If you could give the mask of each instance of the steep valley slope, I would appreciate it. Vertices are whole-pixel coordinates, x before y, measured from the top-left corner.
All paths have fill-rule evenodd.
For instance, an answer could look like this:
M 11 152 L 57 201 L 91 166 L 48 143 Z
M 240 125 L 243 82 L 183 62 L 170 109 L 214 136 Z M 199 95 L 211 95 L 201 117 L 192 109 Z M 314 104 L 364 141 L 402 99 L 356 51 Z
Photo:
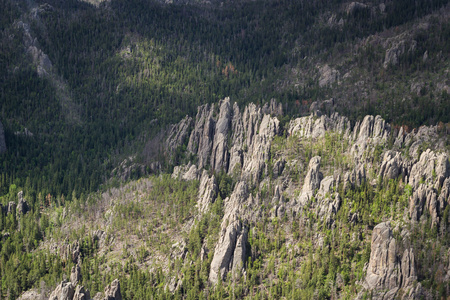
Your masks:
M 165 142 L 168 155 L 180 147 L 185 149 L 184 163 L 175 167 L 173 173 L 147 177 L 111 188 L 107 192 L 89 195 L 85 200 L 77 199 L 63 206 L 44 208 L 39 218 L 48 218 L 43 240 L 31 256 L 44 256 L 60 264 L 60 279 L 55 277 L 50 285 L 44 284 L 24 294 L 23 299 L 30 295 L 47 295 L 63 277 L 71 279 L 61 283 L 52 294 L 60 299 L 89 299 L 86 293 L 75 292 L 88 290 L 100 300 L 115 291 L 115 299 L 150 299 L 154 298 L 195 299 L 221 299 L 225 298 L 268 299 L 440 299 L 449 296 L 449 233 L 450 169 L 448 131 L 438 126 L 423 126 L 410 132 L 393 128 L 379 116 L 368 116 L 355 124 L 337 113 L 324 114 L 313 104 L 311 115 L 281 123 L 282 108 L 274 101 L 262 107 L 251 103 L 242 109 L 227 98 L 215 104 L 200 106 L 195 117 L 186 116 L 180 123 L 173 125 Z M 28 216 L 17 213 L 19 222 Z

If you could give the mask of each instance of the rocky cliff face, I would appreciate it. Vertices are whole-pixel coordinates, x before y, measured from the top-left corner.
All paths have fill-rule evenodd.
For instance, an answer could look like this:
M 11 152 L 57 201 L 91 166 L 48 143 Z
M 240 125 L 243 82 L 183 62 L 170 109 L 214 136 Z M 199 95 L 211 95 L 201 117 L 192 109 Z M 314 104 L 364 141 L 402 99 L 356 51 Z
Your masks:
M 393 236 L 391 225 L 388 223 L 379 223 L 374 229 L 372 234 L 371 253 L 367 269 L 367 274 L 363 286 L 368 290 L 372 290 L 372 299 L 393 299 L 397 297 L 401 288 L 403 290 L 401 299 L 415 299 L 421 295 L 421 287 L 419 283 L 417 286 L 417 279 L 415 261 L 415 257 L 412 249 L 407 247 L 402 253 L 400 248 L 405 248 L 400 246 L 401 241 L 397 241 Z
M 187 164 L 175 166 L 172 176 L 176 181 L 198 181 L 198 191 L 190 198 L 193 203 L 190 217 L 180 221 L 183 234 L 170 247 L 141 263 L 143 267 L 159 268 L 164 260 L 163 273 L 171 268 L 170 262 L 177 260 L 188 270 L 196 258 L 192 258 L 192 249 L 198 252 L 203 271 L 203 285 L 213 289 L 220 282 L 229 289 L 249 280 L 262 280 L 257 284 L 277 284 L 276 274 L 282 278 L 286 262 L 277 264 L 277 260 L 289 259 L 294 261 L 291 272 L 311 272 L 302 266 L 309 260 L 314 265 L 324 255 L 334 252 L 336 256 L 349 256 L 339 262 L 359 276 L 354 281 L 355 286 L 350 297 L 344 286 L 350 281 L 348 271 L 338 264 L 327 284 L 331 298 L 362 298 L 370 296 L 374 299 L 414 299 L 418 297 L 433 298 L 423 280 L 424 269 L 419 262 L 424 260 L 424 251 L 419 247 L 428 245 L 428 241 L 417 242 L 417 238 L 425 229 L 442 235 L 447 230 L 450 198 L 450 165 L 448 153 L 435 127 L 423 127 L 409 133 L 394 129 L 379 116 L 367 116 L 354 124 L 325 105 L 311 105 L 312 115 L 295 119 L 282 129 L 277 117 L 282 108 L 274 101 L 262 107 L 252 104 L 240 109 L 227 98 L 215 105 L 200 106 L 196 118 L 187 117 L 170 128 L 165 147 L 168 152 L 186 149 Z M 66 260 L 75 263 L 69 282 L 62 282 L 54 292 L 55 295 L 73 295 L 71 299 L 89 299 L 88 293 L 80 285 L 81 248 L 79 243 L 63 242 L 52 251 Z M 122 216 L 113 210 L 112 203 L 101 222 L 103 228 L 94 231 L 93 238 L 98 240 L 102 253 L 106 254 L 113 245 L 107 242 L 107 233 L 114 219 Z M 181 293 L 186 290 L 190 274 L 177 272 L 167 274 L 169 279 L 163 283 L 167 293 Z M 439 272 L 432 270 L 440 284 L 449 277 L 448 264 L 450 253 L 439 251 Z M 214 236 L 200 237 L 193 249 L 190 232 L 214 221 Z M 120 299 L 119 284 L 114 282 L 102 293 L 98 293 L 94 299 Z M 15 201 L 3 209 L 5 214 L 24 210 L 24 200 L 17 205 Z M 265 272 L 260 279 L 254 279 L 256 260 Z M 144 201 L 145 191 L 140 197 L 134 186 L 131 193 L 140 201 Z M 310 278 L 309 274 L 294 283 L 300 286 Z M 333 239 L 340 239 L 349 247 L 333 244 Z M 327 107 L 331 114 L 322 113 L 319 107 Z M 270 258 L 262 256 L 263 251 L 270 251 Z M 119 193 L 115 189 L 110 195 Z M 151 189 L 151 183 L 144 188 Z
M 256 181 L 267 172 L 266 163 L 269 157 L 271 140 L 279 131 L 279 120 L 269 114 L 281 114 L 282 107 L 273 101 L 268 105 L 261 108 L 251 104 L 245 108 L 242 114 L 237 104 L 231 105 L 230 99 L 227 98 L 219 102 L 218 106 L 212 105 L 199 106 L 195 120 L 195 124 L 188 141 L 187 149 L 189 153 L 196 155 L 198 169 L 207 168 L 218 172 L 222 170 L 228 173 L 237 172 L 242 172 L 246 178 L 252 178 Z M 173 126 L 170 137 L 166 143 L 168 149 L 173 149 L 182 144 L 183 139 L 174 137 L 186 136 L 186 127 L 187 119 L 186 118 L 178 124 Z
M 83 285 L 78 285 L 78 281 L 81 279 L 80 270 L 80 266 L 76 264 L 72 269 L 70 277 L 71 281 L 63 281 L 54 289 L 50 295 L 49 300 L 123 300 L 121 293 L 119 280 L 115 279 L 111 284 L 105 287 L 104 293 L 97 293 L 93 299 L 91 299 L 89 291 L 85 289 Z
M 437 151 L 442 145 L 435 127 L 422 127 L 418 130 L 406 133 L 402 129 L 395 131 L 379 116 L 367 116 L 353 126 L 347 118 L 335 113 L 328 115 L 320 113 L 317 105 L 312 107 L 313 115 L 292 120 L 285 131 L 291 139 L 309 139 L 314 141 L 324 139 L 331 135 L 338 135 L 348 145 L 348 149 L 343 149 L 348 162 L 345 168 L 338 169 L 331 173 L 328 168 L 323 169 L 321 156 L 312 157 L 308 163 L 297 198 L 286 203 L 282 192 L 292 190 L 292 183 L 284 170 L 295 166 L 296 160 L 288 162 L 288 157 L 282 156 L 269 166 L 268 162 L 273 158 L 271 149 L 274 138 L 280 134 L 280 125 L 276 115 L 282 113 L 282 108 L 274 102 L 261 108 L 251 103 L 242 110 L 227 98 L 214 105 L 200 106 L 188 142 L 187 150 L 197 157 L 197 161 L 175 169 L 174 176 L 187 180 L 200 179 L 200 184 L 197 207 L 200 213 L 207 212 L 217 196 L 218 188 L 214 172 L 223 171 L 233 176 L 237 182 L 231 196 L 224 200 L 224 211 L 219 238 L 214 250 L 208 280 L 214 284 L 231 274 L 231 278 L 238 278 L 246 266 L 249 228 L 260 218 L 260 200 L 248 191 L 254 187 L 261 187 L 269 182 L 268 175 L 276 181 L 271 212 L 272 218 L 283 217 L 288 213 L 311 209 L 330 229 L 334 223 L 334 218 L 342 206 L 342 197 L 337 190 L 342 186 L 344 192 L 362 185 L 367 182 L 375 187 L 377 180 L 394 180 L 401 178 L 411 189 L 407 219 L 411 222 L 419 222 L 425 212 L 431 219 L 432 226 L 438 226 L 445 208 L 450 202 L 450 165 L 447 153 Z M 375 299 L 390 299 L 399 295 L 404 299 L 412 299 L 422 294 L 422 287 L 417 284 L 416 257 L 414 251 L 405 241 L 394 239 L 391 222 L 379 223 L 373 230 L 370 259 L 367 266 L 365 278 L 362 282 L 363 290 L 371 292 Z M 171 136 L 186 136 L 186 123 L 190 119 L 186 118 L 172 129 L 178 129 Z M 350 212 L 348 218 L 354 224 L 360 221 L 362 212 Z M 432 140 L 435 147 L 422 152 L 423 145 L 433 145 Z M 389 141 L 394 145 L 391 149 L 386 149 Z M 377 153 L 376 148 L 386 150 Z M 175 139 L 179 145 L 182 139 Z

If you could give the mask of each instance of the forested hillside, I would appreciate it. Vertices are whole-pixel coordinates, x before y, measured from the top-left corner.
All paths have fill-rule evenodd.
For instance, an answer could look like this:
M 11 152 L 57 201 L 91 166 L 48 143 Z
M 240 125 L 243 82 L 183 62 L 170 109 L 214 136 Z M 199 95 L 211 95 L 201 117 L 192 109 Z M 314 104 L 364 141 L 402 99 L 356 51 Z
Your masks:
M 48 296 L 61 280 L 76 273 L 72 288 L 84 286 L 94 295 L 110 284 L 108 294 L 117 292 L 117 277 L 125 299 L 164 298 L 355 298 L 391 296 L 435 298 L 448 296 L 448 166 L 450 119 L 449 55 L 450 51 L 450 4 L 447 0 L 393 1 L 270 1 L 174 1 L 170 3 L 155 0 L 67 1 L 26 1 L 0 0 L 0 125 L 1 282 L 0 297 L 14 299 L 27 290 Z M 392 242 L 389 269 L 375 280 L 368 270 L 384 269 L 374 264 L 377 250 Z M 217 252 L 233 253 L 227 261 L 218 259 Z M 242 245 L 223 246 L 232 237 Z M 379 233 L 384 244 L 373 243 Z
M 213 103 L 226 96 L 242 105 L 251 102 L 264 103 L 274 98 L 281 102 L 288 116 L 297 116 L 307 112 L 312 101 L 334 98 L 339 111 L 356 120 L 367 114 L 378 114 L 397 125 L 417 126 L 449 121 L 448 73 L 449 31 L 447 1 L 395 1 L 384 3 L 373 1 L 358 5 L 340 1 L 264 1 L 171 5 L 148 1 L 105 1 L 97 7 L 81 1 L 52 1 L 42 2 L 2 0 L 1 75 L 2 122 L 5 128 L 6 141 L 10 149 L 3 158 L 3 193 L 7 192 L 7 185 L 17 180 L 24 186 L 27 177 L 35 190 L 71 198 L 73 190 L 77 195 L 98 189 L 112 169 L 128 155 L 133 154 L 150 137 L 170 123 L 195 112 L 197 106 L 204 103 Z

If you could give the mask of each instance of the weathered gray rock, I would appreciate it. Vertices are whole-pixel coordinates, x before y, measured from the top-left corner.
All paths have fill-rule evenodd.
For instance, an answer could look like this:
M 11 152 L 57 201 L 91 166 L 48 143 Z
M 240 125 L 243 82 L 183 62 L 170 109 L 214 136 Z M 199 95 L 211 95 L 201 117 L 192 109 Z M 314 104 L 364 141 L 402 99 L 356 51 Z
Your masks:
M 308 171 L 305 178 L 303 186 L 302 191 L 299 197 L 299 203 L 303 206 L 309 201 L 316 191 L 320 186 L 321 181 L 323 177 L 322 173 L 320 171 L 320 164 L 321 158 L 318 156 L 311 158 L 309 164 Z
M 365 4 L 358 2 L 351 2 L 347 7 L 346 11 L 348 15 L 351 15 L 355 13 L 356 11 L 367 8 L 368 6 Z
M 319 202 L 316 209 L 318 217 L 322 219 L 325 219 L 328 226 L 331 226 L 333 222 L 333 217 L 338 211 L 340 209 L 341 201 L 340 197 L 338 193 L 334 193 L 334 187 L 335 181 L 333 176 L 327 176 L 321 181 L 319 190 L 316 196 Z
M 424 206 L 426 202 L 427 196 L 427 190 L 426 186 L 422 185 L 417 189 L 415 190 L 413 194 L 410 198 L 409 205 L 409 210 L 410 218 L 414 221 L 418 222 L 423 213 Z
M 357 122 L 354 127 L 353 131 L 352 138 L 355 142 L 351 149 L 351 153 L 357 162 L 363 162 L 364 154 L 367 150 L 374 149 L 368 146 L 370 145 L 374 145 L 385 142 L 389 136 L 390 132 L 390 125 L 388 124 L 379 116 L 374 117 L 370 115 L 364 117 L 363 122 Z
M 74 285 L 72 286 L 76 286 L 81 279 L 81 269 L 79 265 L 78 264 L 74 266 L 73 266 L 71 270 L 70 278 L 70 282 Z
M 371 289 L 382 289 L 389 290 L 398 288 L 400 277 L 398 273 L 399 269 L 398 267 L 399 263 L 396 252 L 397 248 L 396 240 L 393 237 L 391 228 L 389 223 L 379 223 L 374 229 L 372 234 L 371 253 L 367 270 L 366 282 L 370 290 Z
M 197 207 L 200 213 L 204 213 L 209 209 L 209 205 L 215 202 L 217 195 L 218 188 L 214 176 L 215 175 L 209 176 L 207 171 L 204 170 L 201 177 L 200 182 L 199 190 L 198 194 Z
M 298 118 L 290 122 L 288 131 L 289 135 L 297 135 L 300 137 L 315 138 L 324 137 L 326 132 L 330 131 L 342 134 L 343 133 L 349 133 L 350 127 L 350 121 L 346 118 L 341 116 L 337 113 L 333 113 L 330 117 L 323 115 L 318 118 L 313 117 L 313 116 Z
M 238 173 L 242 168 L 243 164 L 244 150 L 244 129 L 243 125 L 242 116 L 239 109 L 239 107 L 236 102 L 233 106 L 232 132 L 232 143 L 230 151 L 230 157 L 229 161 L 228 174 Z
M 242 226 L 242 227 L 237 238 L 236 244 L 233 255 L 233 261 L 232 265 L 233 275 L 236 276 L 240 276 L 240 275 L 245 267 L 246 257 L 246 247 L 248 240 L 248 231 L 246 226 Z
M 30 300 L 45 299 L 45 296 L 40 294 L 39 292 L 33 289 L 25 292 L 16 300 Z
M 272 169 L 273 177 L 276 178 L 281 175 L 285 167 L 286 161 L 284 158 L 282 158 L 278 160 L 273 164 L 273 171 Z
M 404 142 L 406 133 L 403 128 L 404 127 L 400 127 L 400 129 L 394 143 L 394 147 L 398 149 L 400 149 L 402 146 Z
M 245 107 L 242 119 L 243 119 L 242 123 L 243 127 L 243 134 L 245 135 L 244 144 L 244 149 L 245 147 L 249 153 L 253 142 L 254 142 L 254 136 L 256 135 L 259 128 L 258 126 L 261 119 L 263 115 L 261 109 L 253 103 L 251 103 Z
M 418 189 L 414 191 L 413 195 L 410 197 L 409 210 L 412 221 L 418 222 L 423 214 L 425 209 L 429 212 L 432 222 L 432 226 L 438 225 L 440 221 L 440 217 L 446 205 L 445 203 L 441 203 L 441 201 L 438 201 L 438 195 L 436 190 L 432 187 L 428 187 L 422 183 Z
M 16 213 L 18 217 L 27 213 L 30 209 L 28 203 L 23 198 L 23 191 L 20 191 L 18 194 L 18 202 L 16 210 Z
M 191 117 L 187 116 L 184 118 L 178 123 L 170 127 L 166 141 L 166 149 L 171 153 L 173 153 L 177 148 L 185 143 L 185 141 L 189 134 L 189 132 L 192 126 L 193 121 Z
M 69 250 L 70 260 L 71 258 L 73 263 L 77 263 L 80 261 L 81 257 L 81 253 L 79 241 L 77 239 L 77 241 L 73 243 L 73 245 Z
M 231 124 L 232 111 L 229 97 L 222 100 L 219 104 L 220 108 L 219 115 L 215 128 L 214 138 L 211 157 L 211 165 L 213 169 L 218 171 L 223 169 L 227 170 L 229 158 L 228 147 L 227 139 Z
M 171 177 L 175 179 L 175 178 L 182 179 L 187 181 L 194 180 L 198 179 L 199 175 L 199 172 L 196 165 L 189 163 L 187 165 L 177 166 L 174 167 L 174 170 L 171 176 Z
M 108 236 L 106 232 L 102 230 L 98 229 L 93 232 L 92 237 L 94 241 L 98 241 L 99 248 L 102 249 L 105 247 L 108 242 Z
M 234 271 L 239 272 L 244 267 L 245 261 L 245 252 L 247 240 L 247 230 L 238 219 L 230 224 L 223 230 L 216 246 L 213 259 L 211 263 L 209 279 L 214 285 L 220 280 L 224 280 L 230 271 Z
M 173 293 L 178 290 L 182 287 L 182 282 L 181 278 L 177 280 L 177 278 L 176 277 L 172 277 L 169 282 L 170 283 L 166 284 L 166 288 L 172 293 Z
M 45 293 L 39 293 L 36 289 L 32 289 L 25 292 L 21 295 L 20 296 L 17 300 L 42 300 L 47 299 L 44 294 Z
M 441 212 L 443 210 L 440 206 L 438 201 L 437 200 L 437 191 L 432 188 L 428 190 L 427 195 L 425 206 L 429 212 L 431 217 L 432 225 L 433 226 L 439 225 Z
M 371 115 L 364 116 L 364 118 L 359 128 L 358 136 L 357 141 L 362 142 L 366 141 L 370 138 L 378 139 L 387 138 L 390 131 L 390 127 L 378 114 L 375 118 Z
M 215 122 L 213 118 L 214 111 L 214 107 L 210 107 L 210 105 L 206 104 L 198 107 L 194 128 L 190 136 L 188 145 L 187 150 L 194 154 L 197 154 L 198 160 L 198 165 L 199 169 L 203 168 L 208 164 L 213 142 L 214 135 L 215 129 Z
M 416 48 L 417 44 L 416 40 L 412 40 L 409 44 L 406 40 L 398 40 L 400 41 L 395 41 L 391 42 L 391 46 L 386 51 L 383 66 L 386 70 L 390 65 L 397 65 L 399 62 L 400 57 L 408 50 L 408 51 L 412 51 Z
M 405 249 L 403 253 L 399 253 L 401 248 L 393 236 L 390 224 L 387 222 L 378 224 L 373 230 L 371 248 L 371 252 L 366 277 L 363 283 L 363 287 L 367 290 L 372 291 L 373 299 L 394 299 L 399 293 L 399 289 L 406 291 L 411 289 L 417 280 L 417 274 L 415 264 L 415 257 L 413 251 L 409 248 Z M 408 296 L 403 295 L 407 299 Z
M 105 288 L 104 292 L 105 296 L 105 300 L 122 300 L 122 297 L 120 289 L 120 283 L 118 279 L 115 279 L 111 284 L 106 287 Z
M 90 295 L 89 291 L 87 291 L 84 287 L 84 286 L 77 285 L 75 289 L 74 296 L 73 295 L 73 300 L 90 300 Z
M 392 151 L 388 151 L 384 154 L 379 174 L 382 178 L 390 179 L 394 179 L 398 177 L 403 171 L 401 153 Z
M 237 183 L 230 197 L 224 200 L 224 216 L 222 220 L 220 236 L 219 240 L 215 248 L 209 278 L 210 282 L 215 283 L 224 279 L 229 272 L 233 272 L 233 277 L 239 276 L 242 270 L 245 266 L 245 258 L 247 239 L 247 228 L 243 223 L 242 219 L 249 219 L 248 210 L 254 206 L 253 197 L 249 194 L 248 187 L 245 181 Z
M 340 72 L 335 69 L 332 68 L 327 64 L 319 68 L 319 72 L 320 76 L 319 81 L 319 86 L 322 87 L 331 85 L 334 83 L 339 81 L 340 77 Z
M 268 174 L 266 162 L 270 159 L 270 147 L 274 136 L 278 134 L 279 130 L 279 120 L 275 117 L 273 118 L 268 115 L 264 115 L 259 126 L 259 129 L 252 135 L 252 139 L 248 147 L 248 152 L 244 156 L 243 177 L 249 179 L 254 182 L 258 182 L 264 174 Z M 257 128 L 257 124 L 252 124 L 249 128 Z M 249 132 L 247 132 L 247 136 L 249 136 Z
M 51 294 L 49 298 L 49 300 L 72 300 L 74 295 L 75 291 L 74 285 L 70 282 L 64 281 L 62 281 L 55 289 Z
M 0 121 L 0 154 L 1 154 L 7 151 L 6 142 L 5 137 L 3 124 Z
M 276 116 L 282 116 L 283 114 L 283 108 L 281 103 L 277 103 L 277 102 L 273 97 L 270 101 L 270 103 L 267 103 L 263 106 L 262 111 L 264 114 L 268 114 Z
M 333 176 L 328 176 L 322 179 L 320 183 L 320 187 L 318 193 L 320 196 L 324 197 L 328 194 L 330 194 L 333 192 L 334 180 Z
M 445 153 L 436 154 L 433 150 L 428 149 L 421 154 L 419 161 L 412 166 L 410 173 L 409 179 L 409 183 L 413 188 L 417 188 L 421 182 L 423 182 L 431 185 L 433 183 L 437 180 L 443 182 L 446 178 L 450 176 L 450 165 L 447 154 Z
M 441 186 L 441 192 L 439 195 L 438 201 L 439 203 L 439 207 L 443 210 L 444 210 L 446 206 L 450 204 L 450 177 L 447 177 Z

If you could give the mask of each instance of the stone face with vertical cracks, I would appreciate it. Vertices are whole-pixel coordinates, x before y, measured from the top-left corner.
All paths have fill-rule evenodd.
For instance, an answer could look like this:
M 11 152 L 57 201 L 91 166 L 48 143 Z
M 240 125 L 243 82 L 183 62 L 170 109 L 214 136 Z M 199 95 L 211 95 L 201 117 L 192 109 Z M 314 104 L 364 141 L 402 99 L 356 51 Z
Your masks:
M 258 130 L 254 135 L 248 147 L 248 153 L 244 156 L 243 177 L 256 181 L 260 180 L 264 173 L 268 174 L 266 162 L 270 159 L 270 148 L 273 137 L 278 134 L 279 128 L 279 122 L 277 118 L 273 118 L 268 115 L 264 115 Z
M 224 216 L 221 225 L 221 231 L 219 240 L 215 248 L 209 276 L 209 281 L 215 284 L 220 280 L 224 280 L 229 272 L 232 272 L 233 276 L 239 276 L 240 272 L 245 266 L 246 253 L 247 235 L 247 228 L 240 219 L 246 217 L 246 208 L 252 205 L 251 197 L 248 193 L 248 188 L 245 182 L 241 180 L 236 186 L 231 196 L 224 200 Z
M 219 116 L 215 128 L 214 138 L 211 157 L 211 165 L 214 170 L 228 169 L 229 154 L 228 151 L 228 142 L 227 144 L 228 134 L 231 123 L 232 111 L 229 97 L 219 102 L 220 107 Z
M 303 186 L 302 191 L 299 198 L 299 202 L 302 206 L 306 204 L 311 198 L 314 194 L 315 190 L 319 188 L 323 177 L 322 173 L 320 171 L 320 165 L 321 157 L 318 156 L 311 158 L 308 169 Z
M 104 295 L 105 293 L 105 300 L 122 300 L 122 297 L 120 289 L 120 283 L 118 279 L 115 279 L 111 284 L 106 287 L 105 288 Z
M 403 169 L 402 164 L 402 160 L 400 152 L 388 151 L 384 154 L 379 174 L 382 178 L 390 179 L 394 179 L 398 177 L 402 172 Z
M 372 233 L 371 252 L 366 276 L 363 282 L 363 286 L 365 290 L 372 290 L 373 299 L 394 299 L 398 293 L 399 289 L 409 290 L 413 287 L 413 283 L 417 281 L 417 274 L 415 264 L 415 257 L 412 249 L 408 248 L 400 254 L 400 247 L 393 235 L 390 223 L 387 222 L 376 225 Z
M 337 113 L 333 113 L 330 117 L 323 115 L 319 118 L 315 118 L 312 116 L 304 117 L 293 120 L 289 123 L 289 127 L 288 131 L 290 136 L 296 134 L 300 137 L 316 138 L 323 137 L 327 131 L 332 131 L 341 134 L 349 134 L 350 128 L 350 121 L 345 117 L 341 116 Z
M 49 300 L 72 300 L 74 295 L 75 289 L 72 283 L 70 282 L 62 281 L 51 294 L 49 298 Z
M 168 138 L 166 140 L 166 148 L 169 152 L 173 152 L 175 151 L 177 147 L 181 146 L 185 141 L 188 135 L 193 122 L 191 117 L 187 116 L 175 125 L 171 126 L 168 134 Z
M 245 245 L 247 241 L 247 230 L 238 219 L 227 226 L 222 232 L 216 247 L 210 269 L 209 280 L 215 284 L 220 280 L 224 280 L 226 277 L 228 272 L 233 271 L 237 272 L 244 267 L 245 251 Z
M 450 176 L 450 165 L 447 154 L 443 153 L 437 155 L 433 150 L 428 149 L 421 154 L 419 161 L 412 166 L 410 173 L 409 180 L 409 184 L 414 188 L 418 188 L 421 181 L 428 183 L 433 183 L 437 179 L 443 182 L 446 178 Z
M 207 171 L 204 170 L 201 177 L 200 182 L 199 190 L 198 194 L 197 207 L 200 213 L 206 212 L 209 208 L 210 204 L 214 202 L 216 198 L 218 189 L 215 179 L 214 175 L 209 176 Z
M 233 172 L 238 171 L 242 168 L 243 162 L 243 152 L 244 132 L 243 125 L 242 116 L 240 112 L 239 107 L 235 102 L 233 106 L 232 131 L 232 143 L 230 151 L 230 156 L 228 170 L 228 174 L 232 174 Z
M 198 155 L 198 165 L 199 169 L 205 167 L 208 163 L 212 146 L 213 139 L 214 135 L 215 123 L 213 116 L 214 107 L 209 107 L 211 105 L 207 104 L 198 107 L 197 112 L 194 129 L 191 133 L 187 149 L 190 152 Z

